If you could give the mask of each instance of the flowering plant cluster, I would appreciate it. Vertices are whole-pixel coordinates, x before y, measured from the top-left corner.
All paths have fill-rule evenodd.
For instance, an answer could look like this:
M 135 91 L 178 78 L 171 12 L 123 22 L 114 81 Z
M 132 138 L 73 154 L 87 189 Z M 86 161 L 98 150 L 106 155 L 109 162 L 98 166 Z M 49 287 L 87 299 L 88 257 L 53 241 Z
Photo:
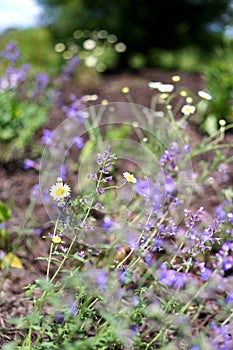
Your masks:
M 32 74 L 30 72 L 31 68 L 29 64 L 21 64 L 19 48 L 15 42 L 10 42 L 6 47 L 4 51 L 0 53 L 0 70 L 1 74 L 0 79 L 0 111 L 1 115 L 0 122 L 0 139 L 2 150 L 0 158 L 3 162 L 15 159 L 20 156 L 27 146 L 31 146 L 35 133 L 47 120 L 49 112 L 51 108 L 52 96 L 48 88 L 50 79 L 47 74 L 39 74 L 32 78 Z
M 122 92 L 130 103 L 126 105 L 110 104 L 104 99 L 95 110 L 93 102 L 99 99 L 97 95 L 88 95 L 78 98 L 72 95 L 70 105 L 60 105 L 68 120 L 55 130 L 44 130 L 43 139 L 46 146 L 40 169 L 41 184 L 33 188 L 32 199 L 36 204 L 36 195 L 40 192 L 52 224 L 50 232 L 43 230 L 42 237 L 48 245 L 48 254 L 36 258 L 46 264 L 46 275 L 26 287 L 26 299 L 33 302 L 33 313 L 14 321 L 24 332 L 24 337 L 11 349 L 114 349 L 229 350 L 233 348 L 232 278 L 233 268 L 233 230 L 232 191 L 228 183 L 230 177 L 227 158 L 231 161 L 228 151 L 233 145 L 224 142 L 226 127 L 224 123 L 212 138 L 205 138 L 196 146 L 191 146 L 188 134 L 188 118 L 195 115 L 197 108 L 188 91 L 178 86 L 180 76 L 173 76 L 171 85 L 153 81 L 148 84 L 152 95 L 151 109 L 134 106 L 129 87 L 123 87 Z M 219 203 L 211 214 L 200 199 L 200 194 L 210 188 L 219 193 Z M 118 125 L 118 138 L 106 138 L 111 133 L 105 128 L 108 120 L 110 129 L 116 117 L 132 128 L 127 140 L 123 137 L 125 130 Z M 201 163 L 200 170 L 192 169 L 192 160 L 211 150 L 214 160 L 208 165 Z M 28 159 L 24 167 L 40 170 L 38 164 Z M 205 91 L 199 91 L 198 96 L 205 99 L 208 95 Z M 65 163 L 69 154 L 76 161 Z M 106 119 L 105 110 L 111 115 Z M 127 119 L 132 112 L 132 120 Z

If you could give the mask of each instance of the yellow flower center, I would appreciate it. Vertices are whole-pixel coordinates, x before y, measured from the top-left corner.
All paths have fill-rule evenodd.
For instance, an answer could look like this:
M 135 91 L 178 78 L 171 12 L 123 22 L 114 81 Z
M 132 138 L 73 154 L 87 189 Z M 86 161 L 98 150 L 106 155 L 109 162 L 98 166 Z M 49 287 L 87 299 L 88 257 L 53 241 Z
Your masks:
M 56 189 L 56 195 L 57 197 L 61 197 L 65 195 L 67 191 L 66 191 L 64 187 L 60 187 Z
M 55 244 L 60 244 L 61 242 L 61 238 L 59 236 L 55 236 L 54 238 L 53 236 L 52 242 Z

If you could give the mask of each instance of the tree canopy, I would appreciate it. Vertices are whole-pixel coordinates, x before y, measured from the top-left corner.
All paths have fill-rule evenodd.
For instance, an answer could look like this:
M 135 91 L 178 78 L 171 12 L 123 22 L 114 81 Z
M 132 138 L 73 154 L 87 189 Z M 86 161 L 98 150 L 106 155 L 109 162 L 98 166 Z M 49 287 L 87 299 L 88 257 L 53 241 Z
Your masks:
M 119 40 L 125 43 L 127 47 L 127 54 L 138 53 L 146 53 L 150 48 L 177 49 L 192 45 L 194 45 L 205 50 L 210 50 L 216 44 L 220 44 L 225 26 L 231 22 L 232 15 L 231 4 L 231 0 L 133 0 L 94 0 L 37 0 L 38 3 L 43 6 L 46 12 L 46 17 L 49 18 L 49 26 L 54 36 L 55 41 L 64 40 L 70 37 L 75 30 L 80 29 L 100 30 L 103 29 L 118 36 Z

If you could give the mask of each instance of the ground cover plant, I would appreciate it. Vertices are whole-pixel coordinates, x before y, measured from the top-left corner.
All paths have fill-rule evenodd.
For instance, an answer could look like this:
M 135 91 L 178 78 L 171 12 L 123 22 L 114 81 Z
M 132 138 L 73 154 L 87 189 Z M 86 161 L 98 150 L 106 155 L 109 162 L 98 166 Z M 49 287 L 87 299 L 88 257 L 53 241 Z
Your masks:
M 203 135 L 196 145 L 191 145 L 190 120 L 197 118 L 198 106 L 203 100 L 208 103 L 210 94 L 202 90 L 195 94 L 184 87 L 179 75 L 169 76 L 170 81 L 166 83 L 148 80 L 146 89 L 150 92 L 150 102 L 147 106 L 138 104 L 128 86 L 121 86 L 122 102 L 110 102 L 94 93 L 76 96 L 73 91 L 65 101 L 60 99 L 59 109 L 64 119 L 53 129 L 44 129 L 42 139 L 45 148 L 39 163 L 29 159 L 25 160 L 25 169 L 39 173 L 39 183 L 32 188 L 30 203 L 20 228 L 18 222 L 12 230 L 7 223 L 12 215 L 8 203 L 0 205 L 2 289 L 2 310 L 7 302 L 4 292 L 4 286 L 12 272 L 15 277 L 22 272 L 26 259 L 21 259 L 23 238 L 27 255 L 33 251 L 33 237 L 44 244 L 34 263 L 42 265 L 45 273 L 24 284 L 24 296 L 23 305 L 31 305 L 27 313 L 2 321 L 4 326 L 0 330 L 4 340 L 2 349 L 201 349 L 232 349 L 232 271 L 233 267 L 232 246 L 233 215 L 232 210 L 232 135 L 225 133 L 232 127 L 220 118 L 218 129 L 209 137 Z M 40 198 L 47 215 L 45 221 L 35 220 L 32 214 L 33 208 L 37 210 Z M 216 204 L 211 213 L 205 208 L 210 188 L 215 192 Z M 15 338 L 10 338 L 10 330 L 15 332 Z M 199 198 L 205 190 L 203 203 Z M 10 230 L 17 231 L 16 236 L 10 234 Z M 72 67 L 65 69 L 68 76 Z

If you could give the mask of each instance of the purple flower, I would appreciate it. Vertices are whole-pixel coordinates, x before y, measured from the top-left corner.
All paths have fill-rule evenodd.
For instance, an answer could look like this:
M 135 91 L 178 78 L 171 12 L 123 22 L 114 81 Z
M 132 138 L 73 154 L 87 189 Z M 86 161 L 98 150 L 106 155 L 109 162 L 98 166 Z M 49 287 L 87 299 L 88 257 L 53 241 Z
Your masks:
M 108 216 L 105 216 L 103 220 L 102 227 L 103 228 L 108 229 L 112 227 L 114 222 L 112 218 Z
M 224 261 L 223 264 L 223 268 L 224 272 L 228 272 L 227 271 L 232 269 L 233 267 L 233 257 L 231 256 L 227 256 Z
M 43 232 L 41 228 L 36 228 L 34 231 L 35 236 L 36 235 L 39 235 Z
M 79 149 L 82 149 L 84 144 L 84 140 L 83 137 L 82 137 L 76 136 L 78 137 L 73 138 L 73 142 L 75 146 Z
M 97 276 L 97 283 L 100 288 L 105 288 L 107 285 L 108 279 L 108 275 L 106 271 L 100 271 Z
M 64 179 L 65 181 L 67 173 L 66 169 L 66 165 L 64 164 L 62 164 L 59 169 L 59 177 L 61 177 L 63 181 Z
M 229 223 L 233 223 L 233 213 L 228 213 L 227 215 Z
M 43 131 L 42 141 L 47 145 L 51 145 L 53 141 L 53 131 L 45 129 Z
M 44 73 L 37 75 L 36 80 L 36 85 L 33 95 L 34 97 L 38 97 L 43 90 L 45 90 L 49 83 L 50 79 L 48 75 Z
M 18 61 L 20 57 L 20 54 L 18 46 L 16 42 L 14 41 L 13 41 L 9 43 L 8 44 L 5 49 L 1 54 L 1 56 L 9 60 L 10 63 L 14 66 Z
M 36 162 L 30 159 L 26 159 L 24 160 L 24 164 L 23 166 L 24 170 L 28 170 L 32 168 L 36 170 L 39 170 L 40 165 Z
M 72 316 L 75 316 L 78 312 L 78 306 L 76 301 L 75 301 L 73 302 L 72 302 L 69 308 L 69 311 Z
M 69 60 L 67 65 L 63 68 L 63 73 L 62 73 L 64 80 L 70 80 L 74 74 L 76 70 L 76 69 L 80 62 L 80 58 L 76 56 Z

